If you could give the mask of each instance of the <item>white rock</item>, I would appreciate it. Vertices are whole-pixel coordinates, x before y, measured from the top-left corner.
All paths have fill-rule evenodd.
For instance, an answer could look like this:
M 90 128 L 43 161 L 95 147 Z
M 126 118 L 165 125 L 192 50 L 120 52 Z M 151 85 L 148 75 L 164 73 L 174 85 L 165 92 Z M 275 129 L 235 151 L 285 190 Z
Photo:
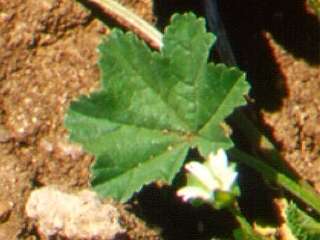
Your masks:
M 94 192 L 85 189 L 77 194 L 70 194 L 59 191 L 57 188 L 50 186 L 33 191 L 28 199 L 25 210 L 28 217 L 34 220 L 38 230 L 41 235 L 48 239 L 53 236 L 59 236 L 70 239 L 103 240 L 110 240 L 114 239 L 118 236 L 124 234 L 124 231 L 121 227 L 118 221 L 119 215 L 116 208 L 111 205 L 102 203 Z

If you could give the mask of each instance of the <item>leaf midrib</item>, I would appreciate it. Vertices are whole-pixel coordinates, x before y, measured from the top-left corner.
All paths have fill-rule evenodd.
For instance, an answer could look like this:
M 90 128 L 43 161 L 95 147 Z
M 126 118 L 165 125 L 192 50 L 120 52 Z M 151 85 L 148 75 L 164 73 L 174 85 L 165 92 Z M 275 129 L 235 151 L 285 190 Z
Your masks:
M 228 98 L 229 100 L 230 95 L 232 95 L 234 89 L 240 80 L 243 76 L 242 73 L 235 82 L 234 80 L 234 83 L 230 89 L 227 94 L 223 99 L 221 103 L 218 107 L 215 112 L 213 112 L 211 116 L 204 124 L 202 128 L 198 131 L 199 133 L 204 129 L 207 127 L 207 126 L 216 115 L 216 113 L 220 111 L 221 108 L 224 108 L 224 105 L 227 100 Z M 203 138 L 202 134 L 201 135 Z M 221 77 L 220 78 L 221 80 Z
M 145 160 L 146 161 L 138 162 L 131 167 L 126 169 L 125 171 L 112 178 L 111 180 L 107 180 L 103 182 L 105 183 L 99 184 L 97 186 L 106 184 L 107 183 L 111 181 L 115 181 L 125 175 L 129 174 L 133 174 L 134 171 L 138 169 L 140 165 L 147 164 L 145 163 L 151 162 L 169 152 L 174 150 L 168 150 L 170 149 L 166 148 L 162 152 L 156 155 L 157 156 L 156 158 L 149 156 L 150 157 Z M 182 149 L 184 144 L 187 147 L 189 147 L 187 143 L 185 142 L 177 142 L 179 143 L 174 143 L 172 147 L 174 149 L 181 147 Z M 106 167 L 105 167 L 103 168 L 98 168 L 98 170 L 111 169 Z M 128 190 L 130 186 L 131 185 L 128 185 Z M 171 145 L 170 143 L 169 145 Z
M 207 59 L 203 59 L 202 63 L 199 69 L 196 74 L 195 81 L 194 87 L 195 85 L 195 109 L 196 107 L 195 111 L 196 117 L 195 122 L 196 120 L 195 129 L 197 130 L 201 130 L 199 129 L 198 128 L 199 124 L 199 120 L 198 111 L 200 103 L 199 94 L 200 91 L 198 87 L 200 86 L 198 85 L 202 83 L 200 82 L 201 78 L 201 73 L 204 73 L 202 72 L 208 69 L 206 69 L 207 63 Z

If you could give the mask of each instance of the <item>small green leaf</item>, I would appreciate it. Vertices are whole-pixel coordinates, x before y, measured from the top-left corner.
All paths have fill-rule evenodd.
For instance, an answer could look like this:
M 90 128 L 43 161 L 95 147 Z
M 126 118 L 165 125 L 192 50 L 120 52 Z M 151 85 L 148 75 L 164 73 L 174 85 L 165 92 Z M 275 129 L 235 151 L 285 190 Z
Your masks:
M 71 134 L 71 140 L 82 143 L 86 150 L 94 154 L 96 159 L 92 169 L 92 185 L 102 196 L 111 196 L 121 201 L 126 201 L 144 185 L 157 180 L 161 180 L 170 183 L 182 165 L 190 148 L 197 148 L 203 156 L 207 156 L 211 151 L 215 151 L 219 148 L 228 148 L 232 146 L 232 142 L 225 134 L 220 125 L 234 108 L 244 103 L 243 95 L 248 89 L 244 74 L 236 68 L 229 68 L 222 64 L 207 63 L 208 53 L 216 37 L 205 31 L 205 23 L 203 19 L 197 19 L 194 14 L 174 15 L 171 25 L 166 29 L 164 36 L 164 45 L 160 52 L 153 52 L 132 33 L 123 33 L 119 30 L 115 30 L 99 45 L 100 59 L 99 63 L 102 77 L 102 89 L 88 97 L 82 97 L 77 101 L 71 104 L 65 123 Z
M 286 221 L 289 228 L 295 237 L 300 240 L 319 240 L 320 238 L 320 222 L 317 221 L 306 213 L 298 208 L 293 202 L 291 202 L 286 209 L 285 214 L 286 212 Z

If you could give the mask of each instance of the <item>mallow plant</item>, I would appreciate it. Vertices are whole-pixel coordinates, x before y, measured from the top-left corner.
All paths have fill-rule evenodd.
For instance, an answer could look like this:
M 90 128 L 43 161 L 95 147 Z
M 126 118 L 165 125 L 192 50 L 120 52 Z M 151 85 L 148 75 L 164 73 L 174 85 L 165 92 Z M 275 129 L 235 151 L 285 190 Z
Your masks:
M 237 164 L 241 162 L 258 171 L 265 179 L 282 187 L 304 202 L 318 213 L 320 212 L 320 201 L 316 194 L 308 188 L 300 185 L 280 170 L 236 148 L 230 138 L 230 129 L 224 121 L 236 108 L 246 103 L 244 97 L 250 87 L 245 78 L 245 74 L 237 68 L 218 63 L 208 62 L 208 54 L 217 38 L 211 33 L 206 32 L 204 19 L 198 18 L 191 13 L 181 15 L 176 14 L 172 17 L 171 22 L 159 40 L 162 44 L 159 51 L 152 50 L 141 40 L 131 32 L 125 33 L 117 29 L 113 30 L 110 35 L 104 38 L 98 48 L 100 57 L 99 66 L 101 73 L 101 88 L 89 96 L 82 96 L 76 101 L 72 102 L 65 118 L 65 124 L 70 133 L 71 140 L 82 144 L 84 148 L 96 157 L 91 170 L 92 180 L 91 187 L 103 197 L 111 197 L 121 202 L 126 202 L 144 186 L 156 181 L 171 184 L 177 173 L 183 171 L 186 175 L 186 184 L 177 190 L 177 196 L 184 202 L 188 202 L 196 207 L 200 204 L 209 204 L 215 209 L 225 209 L 231 212 L 240 225 L 233 232 L 234 239 L 275 239 L 275 236 L 264 236 L 256 232 L 242 214 L 237 199 L 241 192 L 237 182 L 239 174 Z M 288 203 L 285 213 L 287 224 L 297 239 L 319 239 L 320 230 L 319 223 L 297 207 L 294 203 Z M 186 158 L 190 150 L 196 150 L 203 161 Z M 243 122 L 244 133 L 258 131 L 248 123 L 246 118 Z

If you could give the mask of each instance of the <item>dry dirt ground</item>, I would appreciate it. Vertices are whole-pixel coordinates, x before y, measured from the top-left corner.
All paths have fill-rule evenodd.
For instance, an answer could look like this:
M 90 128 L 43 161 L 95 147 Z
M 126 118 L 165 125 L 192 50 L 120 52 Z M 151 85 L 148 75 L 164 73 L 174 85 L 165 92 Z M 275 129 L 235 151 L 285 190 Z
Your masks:
M 75 1 L 69 0 L 47 0 L 43 1 L 31 0 L 16 0 L 12 1 L 0 1 L 0 80 L 0 143 L 0 240 L 24 239 L 33 234 L 28 231 L 24 211 L 25 202 L 31 190 L 38 186 L 53 184 L 61 185 L 70 190 L 76 190 L 81 188 L 88 187 L 89 167 L 93 159 L 78 147 L 70 144 L 63 126 L 64 114 L 71 100 L 82 94 L 87 94 L 97 88 L 99 84 L 99 72 L 96 65 L 97 59 L 96 49 L 101 37 L 109 31 L 102 23 L 93 18 L 91 14 Z M 123 218 L 134 238 L 156 238 L 154 233 L 143 230 L 143 224 L 139 224 L 137 220 L 130 216 Z M 151 5 L 149 1 L 123 1 L 126 5 L 131 7 L 148 21 L 152 21 Z
M 320 67 L 319 63 L 315 65 L 311 65 L 300 59 L 296 59 L 273 41 L 270 35 L 265 35 L 273 49 L 273 54 L 280 69 L 287 89 L 287 95 L 282 104 L 281 108 L 277 112 L 273 112 L 262 111 L 261 115 L 266 125 L 271 129 L 274 141 L 279 147 L 281 153 L 287 164 L 300 176 L 314 185 L 316 190 L 320 193 Z M 319 48 L 315 47 L 315 51 Z M 320 51 L 319 53 L 319 61 L 320 59 Z
M 81 94 L 88 94 L 99 87 L 99 72 L 96 64 L 97 60 L 96 48 L 102 35 L 107 34 L 109 30 L 80 5 L 73 0 L 14 0 L 10 1 L 0 0 L 0 162 L 0 239 L 8 240 L 21 239 L 35 239 L 34 231 L 30 228 L 24 214 L 24 204 L 31 190 L 39 186 L 52 184 L 63 185 L 67 189 L 72 191 L 88 187 L 89 174 L 88 170 L 93 158 L 82 151 L 80 147 L 69 143 L 66 130 L 63 126 L 63 119 L 69 103 Z M 264 120 L 264 124 L 270 128 L 275 141 L 279 146 L 282 154 L 286 160 L 301 176 L 315 184 L 318 190 L 320 181 L 320 75 L 319 64 L 311 66 L 304 61 L 293 57 L 279 46 L 270 35 L 267 35 L 274 57 L 282 72 L 288 93 L 281 108 L 275 112 L 265 111 L 261 113 Z M 117 205 L 123 214 L 123 220 L 132 239 L 158 239 L 157 233 L 148 229 L 138 219 L 124 211 L 122 206 Z M 128 0 L 122 2 L 134 10 L 151 23 L 153 19 L 151 2 L 147 0 Z

